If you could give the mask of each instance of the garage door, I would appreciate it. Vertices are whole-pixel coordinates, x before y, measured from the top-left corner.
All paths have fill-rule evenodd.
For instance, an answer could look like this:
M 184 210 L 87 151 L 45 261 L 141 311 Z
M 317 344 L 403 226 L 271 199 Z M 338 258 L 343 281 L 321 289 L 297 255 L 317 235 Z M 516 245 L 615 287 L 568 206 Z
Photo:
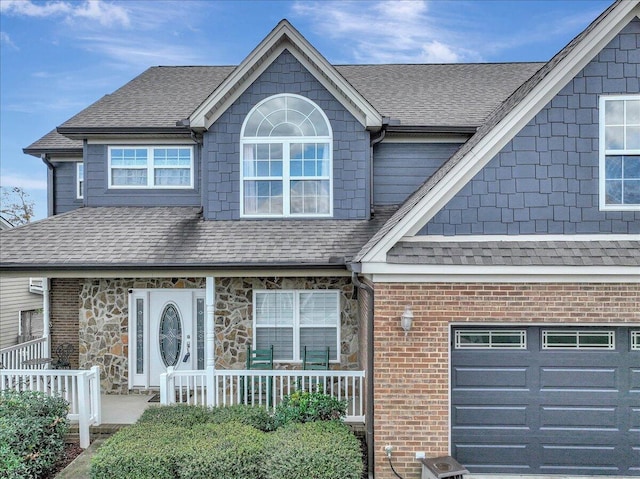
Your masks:
M 477 328 L 453 328 L 452 340 L 451 397 L 451 433 L 452 455 L 474 473 L 594 475 L 612 475 L 640 476 L 640 328 L 557 328 L 543 327 Z

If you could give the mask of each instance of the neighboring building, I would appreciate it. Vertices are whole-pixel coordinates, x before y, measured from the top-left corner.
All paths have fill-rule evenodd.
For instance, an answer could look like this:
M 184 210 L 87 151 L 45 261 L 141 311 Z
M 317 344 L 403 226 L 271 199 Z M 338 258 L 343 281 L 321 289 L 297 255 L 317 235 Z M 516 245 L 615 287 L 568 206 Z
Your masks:
M 43 333 L 43 297 L 42 278 L 14 277 L 1 275 L 0 280 L 0 349 L 15 345 L 22 342 L 41 337 Z M 0 230 L 6 230 L 14 226 L 0 215 Z
M 155 387 L 167 361 L 165 346 L 187 355 L 181 369 L 200 369 L 214 359 L 206 354 L 204 330 L 215 323 L 215 367 L 242 369 L 247 345 L 274 346 L 278 367 L 299 367 L 302 346 L 329 347 L 333 368 L 366 369 L 368 380 L 367 422 L 376 478 L 393 478 L 382 448 L 390 443 L 396 468 L 405 478 L 421 475 L 415 454 L 453 455 L 474 474 L 504 474 L 640 476 L 640 4 L 636 1 L 617 1 L 548 63 L 433 65 L 332 65 L 284 19 L 237 67 L 154 67 L 95 103 L 24 150 L 44 158 L 50 169 L 50 219 L 2 234 L 0 273 L 31 272 L 50 277 L 51 346 L 70 341 L 79 344 L 73 367 L 103 366 L 103 390 L 115 393 Z M 162 333 L 177 318 L 183 319 L 179 334 Z

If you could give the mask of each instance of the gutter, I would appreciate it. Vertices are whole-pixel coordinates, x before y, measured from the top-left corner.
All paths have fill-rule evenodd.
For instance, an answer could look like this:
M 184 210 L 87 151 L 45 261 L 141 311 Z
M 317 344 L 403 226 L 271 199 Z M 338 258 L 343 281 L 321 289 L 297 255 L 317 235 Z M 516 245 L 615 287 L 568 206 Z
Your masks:
M 48 186 L 47 191 L 47 212 L 48 216 L 53 216 L 55 213 L 55 192 L 54 169 L 54 165 L 50 162 L 47 154 L 41 154 L 40 156 L 42 160 L 48 168 L 47 181 Z
M 365 290 L 368 294 L 367 322 L 368 326 L 367 331 L 367 344 L 368 342 L 366 380 L 367 388 L 366 399 L 367 409 L 365 413 L 367 450 L 368 478 L 373 479 L 375 476 L 375 457 L 374 434 L 374 415 L 373 411 L 374 397 L 373 391 L 374 385 L 374 378 L 373 374 L 374 368 L 373 348 L 374 340 L 374 291 L 372 287 L 367 284 L 361 282 L 356 271 L 360 265 L 348 265 L 352 271 L 352 281 L 357 288 Z

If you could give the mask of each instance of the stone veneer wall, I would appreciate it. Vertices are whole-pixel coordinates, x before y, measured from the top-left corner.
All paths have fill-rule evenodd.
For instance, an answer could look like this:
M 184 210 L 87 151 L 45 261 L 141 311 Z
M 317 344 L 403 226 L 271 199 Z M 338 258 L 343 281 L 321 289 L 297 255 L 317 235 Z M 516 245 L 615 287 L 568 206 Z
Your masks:
M 160 289 L 205 288 L 205 278 L 157 279 L 92 279 L 80 280 L 79 347 L 79 366 L 84 369 L 98 364 L 102 370 L 102 389 L 111 393 L 126 393 L 128 389 L 128 289 Z M 246 356 L 246 346 L 253 334 L 253 322 L 252 296 L 254 289 L 341 289 L 341 369 L 359 369 L 358 304 L 350 279 L 345 277 L 307 278 L 216 278 L 216 304 L 215 310 L 216 332 L 216 367 L 223 369 L 240 369 L 244 367 Z

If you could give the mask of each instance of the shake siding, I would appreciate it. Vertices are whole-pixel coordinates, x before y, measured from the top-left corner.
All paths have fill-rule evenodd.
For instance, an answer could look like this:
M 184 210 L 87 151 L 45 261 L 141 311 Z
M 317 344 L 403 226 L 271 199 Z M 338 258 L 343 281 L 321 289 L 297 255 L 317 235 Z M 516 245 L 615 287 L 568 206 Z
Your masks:
M 374 347 L 375 363 L 374 382 L 376 465 L 376 478 L 389 479 L 395 478 L 381 449 L 387 444 L 396 445 L 393 455 L 395 468 L 405 477 L 419 477 L 420 465 L 415 459 L 415 452 L 424 451 L 429 458 L 449 454 L 449 328 L 451 323 L 481 323 L 506 324 L 559 323 L 570 325 L 607 324 L 640 325 L 640 284 L 423 284 L 379 284 L 375 284 L 375 340 Z M 399 320 L 406 304 L 412 305 L 414 316 L 413 326 L 406 339 Z
M 460 145 L 455 143 L 432 143 L 428 144 L 406 143 L 390 143 L 382 142 L 374 147 L 374 205 L 393 205 L 400 204 L 437 170 L 441 165 L 453 155 Z
M 14 345 L 18 343 L 19 325 L 19 312 L 28 310 L 41 309 L 43 306 L 43 296 L 29 292 L 29 278 L 15 278 L 2 276 L 0 279 L 0 349 Z
M 502 234 L 591 234 L 595 233 L 640 234 L 640 211 L 600 211 L 598 198 L 599 156 L 599 122 L 598 99 L 602 94 L 640 94 L 640 20 L 635 19 L 605 48 L 493 159 L 422 229 L 421 234 L 435 235 Z

